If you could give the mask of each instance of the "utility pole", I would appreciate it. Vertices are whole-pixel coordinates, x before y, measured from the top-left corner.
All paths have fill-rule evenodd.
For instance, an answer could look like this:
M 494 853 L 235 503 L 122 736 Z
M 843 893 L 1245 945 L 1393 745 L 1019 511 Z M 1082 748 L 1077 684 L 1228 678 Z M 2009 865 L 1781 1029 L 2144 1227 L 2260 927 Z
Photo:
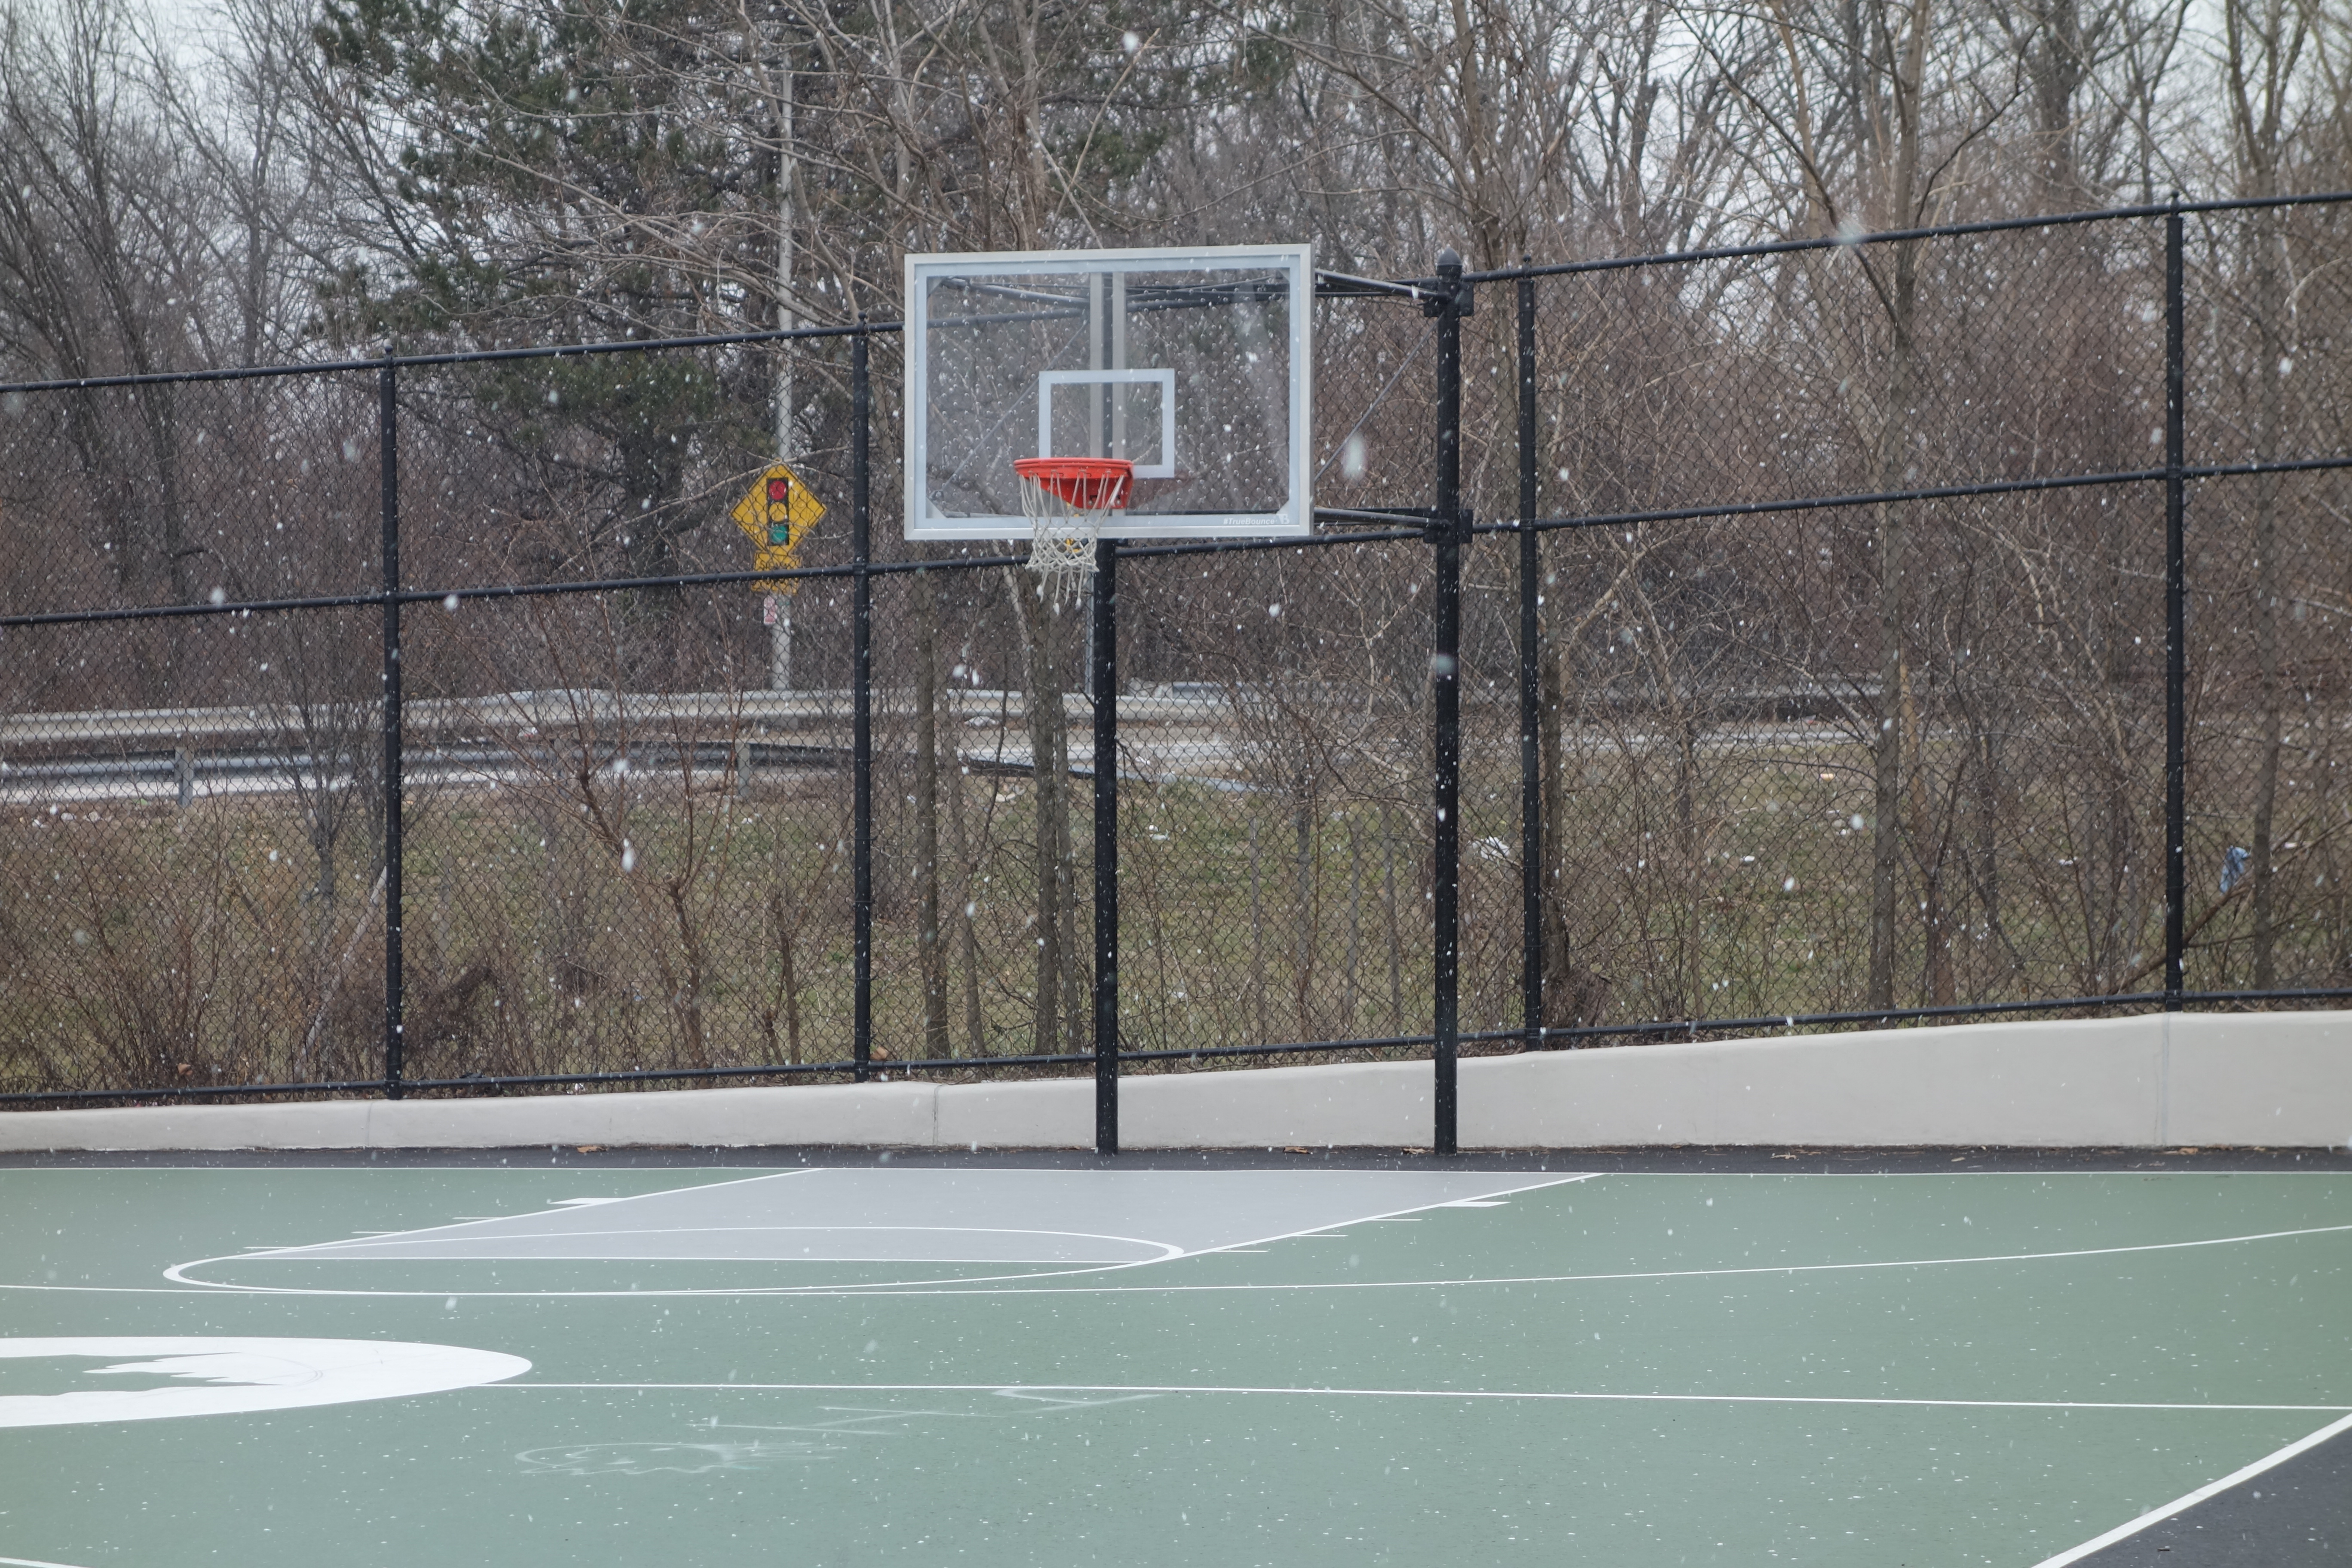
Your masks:
M 778 331 L 790 331 L 798 325 L 793 305 L 795 210 L 793 193 L 796 163 L 793 152 L 794 90 L 792 54 L 788 40 L 780 50 L 776 70 L 779 228 L 775 278 Z M 771 634 L 770 688 L 779 691 L 792 689 L 791 653 L 792 634 L 791 598 L 785 594 L 769 593 L 763 602 L 763 616 Z M 789 465 L 793 460 L 794 367 L 793 346 L 788 342 L 777 344 L 775 451 L 777 461 Z

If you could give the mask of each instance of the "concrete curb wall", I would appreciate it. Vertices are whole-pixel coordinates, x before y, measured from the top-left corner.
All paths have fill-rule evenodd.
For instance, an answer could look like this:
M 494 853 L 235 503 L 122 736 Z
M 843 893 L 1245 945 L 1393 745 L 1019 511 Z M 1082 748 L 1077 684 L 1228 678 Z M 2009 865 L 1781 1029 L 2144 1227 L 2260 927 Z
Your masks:
M 1461 1142 L 1465 1147 L 1577 1147 L 1664 1144 L 2105 1146 L 2239 1145 L 2331 1146 L 2352 1141 L 2352 1011 L 2157 1015 L 2116 1019 L 1969 1025 L 1548 1053 L 1465 1060 L 1461 1067 Z M 488 1098 L 0 1112 L 0 1150 L 496 1147 L 561 1144 L 744 1146 L 815 1144 L 912 1147 L 1090 1147 L 1092 1081 L 1068 1079 L 961 1085 L 912 1082 Z M 1121 1083 L 1121 1141 L 1131 1148 L 1412 1147 L 1430 1142 L 1431 1070 L 1424 1061 L 1137 1076 Z

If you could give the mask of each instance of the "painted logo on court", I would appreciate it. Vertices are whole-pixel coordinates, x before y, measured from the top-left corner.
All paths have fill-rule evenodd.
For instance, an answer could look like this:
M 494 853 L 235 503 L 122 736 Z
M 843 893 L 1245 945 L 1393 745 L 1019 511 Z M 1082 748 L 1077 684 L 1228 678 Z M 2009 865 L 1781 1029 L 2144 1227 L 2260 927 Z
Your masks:
M 0 1362 L 51 1363 L 41 1367 L 0 1368 L 0 1373 L 36 1373 L 44 1392 L 0 1394 L 0 1427 L 82 1424 L 300 1408 L 444 1392 L 503 1381 L 530 1370 L 530 1362 L 518 1356 L 470 1348 L 403 1342 L 270 1338 L 100 1336 L 0 1339 Z
M 750 1441 L 746 1442 L 614 1442 L 526 1450 L 516 1457 L 525 1467 L 535 1471 L 575 1476 L 674 1474 L 702 1474 L 721 1470 L 749 1470 L 776 1464 L 822 1459 L 845 1450 L 838 1447 L 811 1442 Z

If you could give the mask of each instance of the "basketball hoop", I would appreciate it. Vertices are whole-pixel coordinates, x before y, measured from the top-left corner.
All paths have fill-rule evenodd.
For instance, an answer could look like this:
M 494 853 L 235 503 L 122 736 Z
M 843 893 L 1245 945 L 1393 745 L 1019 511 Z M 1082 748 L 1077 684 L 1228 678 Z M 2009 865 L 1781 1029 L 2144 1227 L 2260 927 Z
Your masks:
M 1033 527 L 1032 550 L 1026 565 L 1050 584 L 1058 603 L 1095 564 L 1096 546 L 1109 513 L 1125 508 L 1132 485 L 1134 464 L 1125 459 L 1088 458 L 1033 458 L 1015 460 L 1024 510 Z

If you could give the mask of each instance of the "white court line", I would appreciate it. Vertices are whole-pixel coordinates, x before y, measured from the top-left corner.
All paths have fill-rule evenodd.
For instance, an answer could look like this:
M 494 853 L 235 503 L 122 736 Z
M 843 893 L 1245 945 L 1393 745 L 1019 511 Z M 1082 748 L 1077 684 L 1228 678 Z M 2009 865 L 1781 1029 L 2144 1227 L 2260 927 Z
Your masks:
M 1234 1291 L 1303 1291 L 1591 1283 L 1943 1267 L 1979 1264 L 2057 1260 L 2233 1245 L 2310 1236 L 2352 1232 L 2350 1224 L 2221 1237 L 2037 1253 L 1811 1264 L 1791 1264 L 1700 1269 L 1435 1279 L 1126 1286 L 1045 1287 L 1034 1291 L 944 1289 L 914 1292 L 886 1287 L 838 1289 L 864 1295 L 919 1294 L 930 1295 L 1163 1293 Z
M 2352 1431 L 2352 1415 L 2348 1415 L 2242 1468 L 2065 1552 L 2035 1564 L 2033 1568 L 2064 1568 L 2110 1545 L 2115 1544 L 2248 1480 L 2347 1431 Z
M 1021 1275 L 877 1285 L 803 1286 L 592 1291 L 394 1291 L 246 1286 L 184 1280 L 194 1289 L 0 1283 L 0 1290 L 69 1293 L 189 1294 L 221 1292 L 376 1297 L 457 1295 L 474 1299 L 808 1295 L 956 1295 L 1077 1294 L 1347 1290 L 1616 1282 L 2030 1262 L 2158 1252 L 2346 1233 L 2350 1224 L 2171 1242 L 2034 1253 L 1716 1268 L 1559 1275 L 1357 1281 L 984 1288 L 1003 1280 L 1031 1280 L 1122 1270 L 1185 1257 L 1256 1250 L 1265 1243 L 1315 1233 L 1303 1231 L 1150 1260 Z M 1584 1173 L 1500 1190 L 1520 1192 L 1591 1181 L 1608 1173 Z M 215 1262 L 242 1260 L 257 1254 L 235 1254 L 175 1265 L 165 1276 L 182 1282 L 180 1271 Z M 1394 1213 L 1398 1215 L 1462 1205 L 1460 1199 Z M 635 1263 L 693 1260 L 624 1259 Z M 306 1250 L 337 1244 L 305 1244 Z
M 1034 1394 L 1203 1394 L 1534 1402 L 1720 1404 L 2089 1411 L 2267 1413 L 2336 1413 L 2352 1410 L 2352 1405 L 2335 1405 L 1938 1399 L 1868 1396 L 1817 1396 L 1692 1394 L 1634 1394 L 1562 1391 L 1516 1391 L 1234 1385 L 1045 1384 L 1025 1383 L 936 1384 L 698 1383 L 568 1383 L 509 1381 L 482 1384 L 471 1392 L 503 1388 L 588 1391 L 706 1391 L 859 1393 L 995 1393 L 1012 1391 Z M 2352 1425 L 2350 1415 L 2305 1444 Z M 2288 1456 L 2285 1450 L 2264 1464 Z
M 1731 1268 L 1402 1280 L 987 1288 L 994 1279 L 1045 1279 L 1079 1274 L 1119 1271 L 1186 1257 L 1257 1250 L 1256 1243 L 1245 1243 L 1159 1259 L 1019 1275 L 887 1285 L 791 1286 L 590 1291 L 394 1291 L 232 1285 L 188 1280 L 189 1289 L 0 1283 L 0 1289 L 71 1293 L 203 1294 L 222 1291 L 292 1295 L 459 1297 L 484 1299 L 806 1295 L 839 1296 L 943 1296 L 1350 1290 L 1591 1283 L 1891 1269 L 2057 1260 L 2168 1251 L 2347 1233 L 2352 1224 L 2152 1244 L 2049 1252 L 1937 1258 L 1756 1266 Z M 175 1266 L 166 1276 L 179 1281 L 182 1269 L 257 1256 L 239 1253 Z M 610 1259 L 620 1264 L 742 1259 Z
M 1030 1236 L 1105 1240 L 1163 1249 L 1162 1258 L 1139 1261 L 1159 1261 L 1183 1255 L 1181 1248 L 1160 1241 L 1100 1233 L 1077 1233 L 1024 1227 L 901 1226 L 745 1225 L 608 1228 L 567 1232 L 537 1233 L 507 1238 L 517 1242 L 572 1240 L 590 1241 L 612 1237 L 751 1234 L 847 1234 L 896 1233 Z M 446 1245 L 451 1237 L 408 1232 L 384 1232 L 325 1243 L 291 1245 L 237 1254 L 239 1261 L 265 1258 L 341 1261 L 414 1261 L 402 1259 L 349 1258 L 342 1249 Z M 460 1258 L 425 1261 L 526 1261 L 542 1258 L 567 1260 L 562 1255 L 528 1252 L 507 1254 L 468 1253 Z M 588 1260 L 646 1261 L 635 1258 L 613 1258 L 610 1254 L 591 1254 Z M 736 1259 L 749 1261 L 795 1261 L 789 1259 Z
M 429 1263 L 599 1263 L 617 1267 L 673 1264 L 771 1264 L 850 1263 L 904 1266 L 916 1261 L 925 1265 L 1034 1265 L 1047 1271 L 1035 1276 L 973 1276 L 977 1279 L 1045 1278 L 1102 1267 L 1131 1267 L 1131 1263 L 1088 1265 L 1075 1270 L 1058 1267 L 1071 1262 L 1069 1258 L 976 1258 L 929 1257 L 918 1258 L 802 1254 L 771 1257 L 718 1254 L 636 1254 L 533 1252 L 527 1254 L 475 1254 L 388 1258 L 334 1257 L 322 1261 L 420 1265 Z M 242 1286 L 191 1279 L 186 1283 L 210 1290 L 242 1290 L 257 1293 L 301 1294 L 300 1290 L 268 1286 Z M 257 1257 L 271 1261 L 286 1261 L 265 1254 L 242 1254 L 177 1266 L 184 1268 L 218 1261 L 242 1262 Z M 824 1290 L 851 1289 L 845 1285 L 777 1288 L 782 1289 Z M 447 1296 L 453 1292 L 437 1289 L 405 1293 L 423 1297 Z M 394 1295 L 402 1293 L 364 1290 L 322 1294 Z M 1135 1260 L 1141 1263 L 1164 1261 L 1181 1254 L 1170 1253 L 1164 1257 Z M 641 1296 L 649 1292 L 638 1290 L 617 1293 Z M 314 1261 L 306 1256 L 291 1259 L 297 1262 Z
M 636 1290 L 497 1291 L 398 1290 L 286 1287 L 235 1284 L 198 1279 L 186 1271 L 222 1261 L 246 1261 L 291 1254 L 295 1261 L 336 1259 L 338 1247 L 359 1245 L 345 1238 L 299 1248 L 218 1256 L 183 1262 L 164 1270 L 165 1279 L 210 1292 L 295 1296 L 383 1298 L 565 1299 L 795 1295 L 985 1294 L 989 1291 L 936 1290 L 932 1287 L 982 1285 L 1122 1271 L 1189 1258 L 1264 1248 L 1269 1243 L 1329 1232 L 1329 1225 L 1253 1238 L 1189 1252 L 1170 1243 L 1153 1241 L 1147 1244 L 1168 1248 L 1161 1258 L 1020 1273 L 884 1282 L 875 1285 L 790 1286 L 738 1288 L 723 1287 Z M 1524 1181 L 1517 1184 L 1486 1188 L 1484 1199 L 1594 1180 L 1598 1172 Z M 1454 1199 L 1422 1204 L 1337 1223 L 1351 1224 L 1462 1205 L 1466 1200 Z M 469 1258 L 423 1261 L 525 1261 L 529 1259 Z M 609 1259 L 615 1264 L 646 1264 L 670 1260 L 653 1258 Z M 4 1289 L 106 1289 L 87 1287 L 0 1286 Z M 435 1227 L 443 1235 L 460 1226 Z M 908 1259 L 909 1266 L 934 1260 Z M 344 1259 L 360 1262 L 404 1260 Z
M 170 1172 L 244 1174 L 351 1171 L 379 1174 L 406 1172 L 531 1175 L 536 1173 L 751 1171 L 752 1178 L 823 1170 L 874 1172 L 1000 1170 L 1033 1173 L 1098 1169 L 1093 1166 L 981 1166 L 971 1163 L 907 1163 L 897 1162 L 855 1166 L 595 1164 L 461 1164 L 323 1163 L 303 1164 L 290 1161 L 260 1164 L 199 1163 L 191 1165 L 5 1163 L 26 1154 L 68 1154 L 78 1151 L 0 1151 L 0 1177 L 16 1171 L 48 1173 Z M 2089 1175 L 2173 1176 L 2316 1175 L 2344 1178 L 2352 1169 L 2309 1169 L 2225 1166 L 2148 1168 L 2136 1166 L 2023 1168 L 2001 1170 L 1921 1167 L 1914 1169 L 1841 1171 L 1719 1169 L 1595 1172 L 1564 1165 L 1562 1173 L 1667 1177 L 1806 1176 L 1828 1174 L 1868 1176 L 1953 1175 L 2005 1176 L 2035 1178 Z M 1308 1168 L 1292 1164 L 1259 1166 L 1131 1167 L 1168 1174 L 1253 1173 Z M 1311 1169 L 1379 1173 L 1402 1170 L 1402 1164 L 1349 1164 L 1317 1165 Z M 1549 1165 L 1531 1168 L 1498 1167 L 1484 1173 L 1469 1168 L 1465 1174 L 1550 1174 Z M 952 1149 L 927 1146 L 911 1151 L 919 1156 L 954 1155 Z M 1867 1152 L 1881 1146 L 1822 1145 L 1841 1152 Z M 1197 1150 L 1201 1153 L 1250 1154 L 1256 1149 Z M 223 1153 L 314 1152 L 310 1151 L 223 1150 Z M 2151 1157 L 2170 1154 L 2177 1145 L 2143 1150 Z M 1501 1151 L 1474 1149 L 1463 1152 L 1471 1157 Z M 357 1152 L 379 1154 L 400 1152 L 395 1148 Z M 641 1146 L 622 1145 L 613 1151 L 623 1154 Z M 1144 1153 L 1181 1153 L 1182 1150 L 1150 1150 Z M 542 1151 L 551 1145 L 510 1146 Z
M 164 1270 L 164 1277 L 191 1289 L 181 1293 L 383 1299 L 554 1299 L 741 1297 L 856 1294 L 862 1289 L 853 1285 L 679 1288 L 649 1289 L 554 1290 L 451 1290 L 446 1289 L 399 1290 L 367 1288 L 316 1288 L 230 1283 L 198 1279 L 186 1271 L 220 1262 L 241 1262 L 271 1255 L 240 1253 L 191 1260 Z M 922 1295 L 936 1293 L 932 1287 L 1061 1278 L 1144 1267 L 1188 1256 L 1170 1243 L 1150 1243 L 1169 1249 L 1160 1258 L 1018 1272 L 885 1281 L 879 1293 Z M 604 1263 L 614 1268 L 648 1266 L 672 1262 L 793 1263 L 821 1261 L 814 1258 L 674 1258 L 655 1257 L 541 1258 L 471 1257 L 382 1259 L 328 1257 L 297 1256 L 292 1261 L 337 1261 L 360 1264 L 390 1262 L 409 1264 L 549 1261 Z M 952 1259 L 867 1258 L 830 1260 L 908 1267 L 924 1264 L 955 1265 Z M 46 1287 L 14 1286 L 0 1288 L 38 1289 Z M 1022 1260 L 974 1260 L 1003 1264 Z
M 1501 1206 L 1490 1200 L 1566 1184 L 1575 1184 L 1594 1180 L 1601 1173 L 1582 1173 L 1527 1181 L 1516 1185 L 1494 1187 L 1472 1199 L 1456 1199 L 1421 1204 L 1317 1226 L 1242 1240 L 1215 1247 L 1179 1254 L 1182 1257 L 1205 1257 L 1235 1250 L 1265 1247 L 1276 1241 L 1329 1235 L 1339 1225 L 1361 1223 L 1425 1214 L 1438 1209 L 1478 1203 L 1487 1206 Z M 857 1293 L 887 1293 L 885 1289 L 869 1291 L 860 1289 Z
M 20 1559 L 12 1557 L 0 1556 L 0 1565 L 12 1565 L 12 1568 L 74 1568 L 74 1565 L 63 1564 L 37 1560 Z

